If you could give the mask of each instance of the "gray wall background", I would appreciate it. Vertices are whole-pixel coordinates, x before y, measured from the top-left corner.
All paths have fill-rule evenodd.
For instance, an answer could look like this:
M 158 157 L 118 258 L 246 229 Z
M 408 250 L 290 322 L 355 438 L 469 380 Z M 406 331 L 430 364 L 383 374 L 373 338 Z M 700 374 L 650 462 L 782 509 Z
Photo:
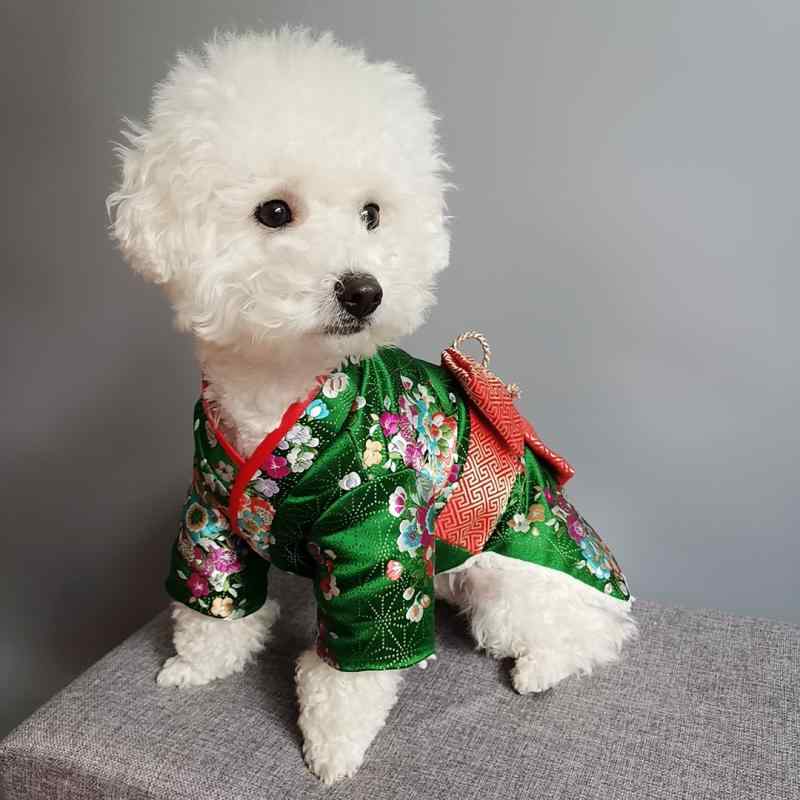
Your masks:
M 3 522 L 0 734 L 165 605 L 162 577 L 191 463 L 190 411 L 198 385 L 189 340 L 172 332 L 168 306 L 158 291 L 128 273 L 106 237 L 103 200 L 116 176 L 110 145 L 122 116 L 144 117 L 151 89 L 177 49 L 195 46 L 217 26 L 274 26 L 288 21 L 333 30 L 345 41 L 365 45 L 371 55 L 411 65 L 430 90 L 459 190 L 451 195 L 454 248 L 434 318 L 406 347 L 429 358 L 467 326 L 483 330 L 493 343 L 497 373 L 527 389 L 521 404 L 542 434 L 578 466 L 571 494 L 619 555 L 636 595 L 670 604 L 713 607 L 800 622 L 797 569 L 798 255 L 800 4 L 702 0 L 450 3 L 258 1 L 27 2 L 4 9 L 2 60 L 3 279 L 2 468 Z

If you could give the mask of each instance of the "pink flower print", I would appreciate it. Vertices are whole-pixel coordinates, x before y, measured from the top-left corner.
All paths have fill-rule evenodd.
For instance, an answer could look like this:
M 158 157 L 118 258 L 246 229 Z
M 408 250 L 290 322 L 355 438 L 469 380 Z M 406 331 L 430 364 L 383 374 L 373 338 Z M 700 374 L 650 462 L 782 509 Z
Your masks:
M 209 576 L 213 571 L 213 566 L 208 558 L 206 558 L 206 554 L 204 550 L 198 546 L 195 546 L 193 550 L 193 560 L 192 567 L 193 571 L 203 576 Z
M 391 560 L 387 562 L 386 571 L 386 575 L 389 580 L 396 581 L 400 578 L 403 572 L 403 567 L 401 563 L 395 560 Z
M 290 468 L 287 459 L 282 456 L 278 456 L 274 454 L 270 454 L 265 461 L 262 468 L 271 478 L 279 479 L 289 474 Z
M 210 560 L 215 570 L 225 574 L 235 573 L 241 570 L 241 565 L 234 551 L 224 548 L 213 548 L 210 552 Z
M 580 544 L 586 534 L 586 531 L 580 518 L 576 516 L 571 515 L 567 522 L 567 527 L 569 535 L 576 543 Z
M 379 420 L 380 424 L 385 436 L 393 436 L 399 430 L 400 422 L 400 418 L 398 414 L 386 411 L 380 415 Z
M 209 587 L 208 582 L 205 577 L 195 572 L 194 571 L 187 581 L 187 586 L 193 598 L 204 597 L 209 594 Z
M 460 464 L 454 462 L 450 467 L 446 482 L 449 484 L 455 482 L 458 478 L 460 471 Z
M 423 506 L 419 506 L 421 507 L 416 508 L 416 521 L 418 526 L 420 530 L 424 532 L 428 532 L 427 518 L 428 508 Z
M 403 455 L 405 465 L 417 471 L 422 468 L 423 458 L 423 446 L 419 443 L 415 443 L 411 444 L 407 444 L 405 451 Z
M 414 430 L 408 419 L 400 419 L 398 425 L 400 434 L 406 442 L 413 442 L 416 438 Z
M 400 517 L 405 511 L 407 500 L 407 496 L 405 490 L 402 486 L 398 486 L 390 496 L 389 501 L 389 513 L 394 517 Z
M 420 543 L 423 548 L 426 549 L 432 544 L 433 540 L 433 536 L 431 532 L 426 528 L 421 531 Z

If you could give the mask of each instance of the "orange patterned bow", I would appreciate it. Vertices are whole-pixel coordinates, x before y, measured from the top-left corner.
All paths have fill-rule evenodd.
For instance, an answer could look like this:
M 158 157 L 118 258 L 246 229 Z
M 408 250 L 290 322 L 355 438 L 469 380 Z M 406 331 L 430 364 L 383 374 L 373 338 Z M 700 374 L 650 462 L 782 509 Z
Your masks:
M 538 458 L 548 465 L 559 485 L 564 485 L 576 472 L 565 459 L 542 442 L 531 423 L 520 414 L 514 404 L 514 399 L 520 393 L 516 385 L 506 385 L 488 369 L 491 350 L 484 336 L 476 331 L 467 331 L 456 339 L 451 346 L 442 353 L 442 365 L 456 377 L 472 403 L 516 457 L 522 457 L 526 443 Z M 478 363 L 461 352 L 457 347 L 468 339 L 474 339 L 480 343 L 484 354 L 482 363 Z

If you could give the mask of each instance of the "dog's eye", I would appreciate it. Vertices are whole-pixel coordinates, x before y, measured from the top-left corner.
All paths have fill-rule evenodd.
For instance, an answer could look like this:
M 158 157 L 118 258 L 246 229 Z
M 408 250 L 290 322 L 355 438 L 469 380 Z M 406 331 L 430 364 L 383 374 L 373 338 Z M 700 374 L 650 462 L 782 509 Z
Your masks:
M 367 230 L 373 230 L 379 226 L 380 222 L 380 209 L 378 205 L 374 203 L 367 203 L 362 209 L 360 213 L 361 218 Z
M 293 218 L 291 209 L 285 201 L 278 199 L 273 199 L 260 204 L 256 209 L 254 214 L 259 223 L 271 228 L 279 228 L 284 226 L 291 222 Z

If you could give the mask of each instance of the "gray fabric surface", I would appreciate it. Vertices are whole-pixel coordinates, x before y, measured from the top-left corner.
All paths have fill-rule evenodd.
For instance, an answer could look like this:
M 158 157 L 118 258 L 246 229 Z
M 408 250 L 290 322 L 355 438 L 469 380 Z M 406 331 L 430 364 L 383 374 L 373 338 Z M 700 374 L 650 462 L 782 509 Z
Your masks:
M 446 606 L 439 609 L 439 659 L 425 671 L 411 670 L 400 700 L 356 779 L 325 789 L 307 772 L 301 757 L 292 676 L 293 660 L 311 639 L 312 611 L 306 582 L 277 576 L 273 584 L 284 613 L 269 651 L 243 674 L 207 687 L 187 690 L 159 689 L 153 681 L 161 661 L 172 653 L 167 615 L 161 615 L 71 684 L 0 744 L 3 799 L 74 798 L 232 800 L 304 798 L 413 798 L 470 800 L 474 798 L 666 798 L 800 798 L 800 629 L 781 623 L 732 617 L 713 611 L 683 611 L 638 603 L 641 636 L 619 664 L 582 679 L 571 679 L 541 696 L 519 697 L 511 691 L 506 667 L 473 651 L 462 620 Z

